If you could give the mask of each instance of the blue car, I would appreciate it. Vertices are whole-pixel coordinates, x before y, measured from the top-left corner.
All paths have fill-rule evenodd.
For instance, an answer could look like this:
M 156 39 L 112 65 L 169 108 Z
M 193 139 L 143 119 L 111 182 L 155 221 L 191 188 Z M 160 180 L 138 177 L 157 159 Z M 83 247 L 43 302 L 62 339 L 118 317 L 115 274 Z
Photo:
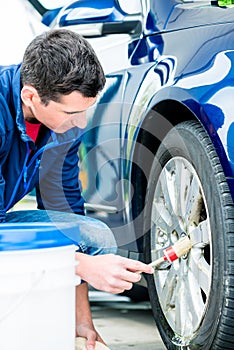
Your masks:
M 167 349 L 212 350 L 234 349 L 234 209 L 233 205 L 234 191 L 234 8 L 231 1 L 143 0 L 80 0 L 45 14 L 43 22 L 52 28 L 57 27 L 66 28 L 79 32 L 88 39 L 95 49 L 105 70 L 107 82 L 96 106 L 90 111 L 88 126 L 84 133 L 83 145 L 80 151 L 81 178 L 87 213 L 103 220 L 111 226 L 118 242 L 121 254 L 149 263 L 167 254 L 169 248 L 183 237 L 189 237 L 192 247 L 184 252 L 183 256 L 169 264 L 164 264 L 156 269 L 153 276 L 145 276 L 155 321 Z

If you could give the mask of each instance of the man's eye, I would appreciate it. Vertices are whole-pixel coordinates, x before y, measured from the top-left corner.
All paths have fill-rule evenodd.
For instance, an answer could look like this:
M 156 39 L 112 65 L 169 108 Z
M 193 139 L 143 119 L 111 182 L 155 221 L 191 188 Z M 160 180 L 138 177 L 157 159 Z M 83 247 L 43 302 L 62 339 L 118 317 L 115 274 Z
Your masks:
M 76 112 L 65 112 L 65 114 L 70 116 L 74 115 L 78 115 L 84 112 L 78 111 Z

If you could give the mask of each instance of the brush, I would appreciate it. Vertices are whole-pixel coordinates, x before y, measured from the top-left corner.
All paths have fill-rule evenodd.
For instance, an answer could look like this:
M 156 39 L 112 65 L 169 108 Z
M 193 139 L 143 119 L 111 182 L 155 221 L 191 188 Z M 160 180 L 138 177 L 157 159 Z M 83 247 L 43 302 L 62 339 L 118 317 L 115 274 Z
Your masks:
M 149 264 L 150 266 L 155 268 L 156 269 L 166 269 L 172 262 L 185 255 L 189 252 L 192 246 L 191 240 L 190 240 L 188 236 L 183 236 L 185 237 L 180 238 L 175 244 L 167 248 L 163 251 L 163 256 L 155 260 Z

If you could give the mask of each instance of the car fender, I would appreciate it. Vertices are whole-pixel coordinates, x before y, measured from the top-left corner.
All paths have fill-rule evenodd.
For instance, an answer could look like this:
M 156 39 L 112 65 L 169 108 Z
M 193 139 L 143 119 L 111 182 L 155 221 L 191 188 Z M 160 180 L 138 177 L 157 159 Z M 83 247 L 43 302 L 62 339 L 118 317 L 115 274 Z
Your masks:
M 128 126 L 125 133 L 131 136 L 125 146 L 125 152 L 124 159 L 132 159 L 136 140 L 137 140 L 141 129 L 145 127 L 145 122 L 152 110 L 159 110 L 158 105 L 172 101 L 186 107 L 191 117 L 198 119 L 207 131 L 216 149 L 224 169 L 227 177 L 234 177 L 234 140 L 233 133 L 234 127 L 233 104 L 232 100 L 234 85 L 233 77 L 234 57 L 234 51 L 226 51 L 218 53 L 212 62 L 209 69 L 203 71 L 196 75 L 192 74 L 182 78 L 173 83 L 173 67 L 170 73 L 166 76 L 155 75 L 154 83 L 150 82 L 153 87 L 149 98 L 150 91 L 147 84 L 141 84 L 134 102 L 135 106 L 140 104 L 142 110 L 136 113 L 136 107 L 129 113 Z M 167 120 L 173 125 L 188 118 L 187 116 L 181 116 L 179 121 L 171 117 Z M 146 92 L 148 95 L 148 105 L 143 105 L 138 101 L 143 101 Z M 157 72 L 161 71 L 159 65 L 157 65 Z M 165 85 L 163 86 L 163 79 L 165 79 Z M 132 170 L 127 169 L 127 173 Z M 163 116 L 167 119 L 167 115 Z

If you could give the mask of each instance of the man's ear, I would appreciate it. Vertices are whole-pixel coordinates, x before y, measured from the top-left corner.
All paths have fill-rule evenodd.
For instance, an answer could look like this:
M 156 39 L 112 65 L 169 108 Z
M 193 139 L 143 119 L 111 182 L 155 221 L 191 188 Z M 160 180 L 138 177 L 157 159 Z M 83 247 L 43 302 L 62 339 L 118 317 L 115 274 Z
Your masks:
M 29 85 L 24 85 L 21 91 L 21 98 L 24 105 L 28 107 L 32 107 L 35 101 L 36 100 L 40 101 L 40 98 L 37 91 L 33 86 Z

